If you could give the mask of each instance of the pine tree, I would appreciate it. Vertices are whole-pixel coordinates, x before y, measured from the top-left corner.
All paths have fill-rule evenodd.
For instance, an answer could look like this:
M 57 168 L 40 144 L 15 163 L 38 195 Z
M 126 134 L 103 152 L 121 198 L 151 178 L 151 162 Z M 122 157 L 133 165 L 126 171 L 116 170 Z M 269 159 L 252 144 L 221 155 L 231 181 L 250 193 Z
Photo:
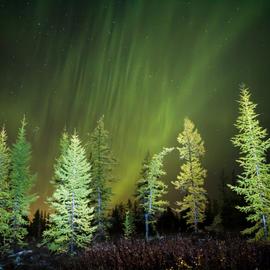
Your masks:
M 134 219 L 132 214 L 129 208 L 127 211 L 126 209 L 125 215 L 125 219 L 123 224 L 124 228 L 124 235 L 126 239 L 130 239 L 130 238 L 134 232 Z
M 145 227 L 144 208 L 144 196 L 141 196 L 140 191 L 141 190 L 145 190 L 147 187 L 147 174 L 149 170 L 149 166 L 151 161 L 151 157 L 150 152 L 147 152 L 144 159 L 143 159 L 142 163 L 139 177 L 136 183 L 135 194 L 134 193 L 135 198 L 134 205 L 134 220 L 136 225 L 136 229 L 139 231 L 143 231 L 144 227 Z
M 179 207 L 177 210 L 180 212 L 186 212 L 185 217 L 187 221 L 187 224 L 191 226 L 196 233 L 198 230 L 198 223 L 203 222 L 205 217 L 206 203 L 207 205 L 206 191 L 203 186 L 206 175 L 206 170 L 202 167 L 201 163 L 201 159 L 205 153 L 204 143 L 202 140 L 200 135 L 194 125 L 193 122 L 188 119 L 185 119 L 184 124 L 184 129 L 182 133 L 180 133 L 177 140 L 180 145 L 177 149 L 178 149 L 180 155 L 180 159 L 184 160 L 184 164 L 181 166 L 181 170 L 179 175 L 177 176 L 177 180 L 172 182 L 176 189 L 180 189 L 184 194 L 183 200 L 176 203 Z
M 26 227 L 28 223 L 27 218 L 29 214 L 30 204 L 36 199 L 36 195 L 30 194 L 30 191 L 33 185 L 35 178 L 30 172 L 31 152 L 31 148 L 30 144 L 26 139 L 26 121 L 24 116 L 22 124 L 19 130 L 17 139 L 11 150 L 11 168 L 10 181 L 11 209 L 11 221 L 12 235 L 11 235 L 14 246 L 20 246 L 24 245 L 24 239 L 27 234 L 27 230 Z
M 149 166 L 151 161 L 151 156 L 149 152 L 148 151 L 142 163 L 141 171 L 140 172 L 140 176 L 136 184 L 135 198 L 140 207 L 141 205 L 142 207 L 144 200 L 144 198 L 142 198 L 139 191 L 142 189 L 147 186 L 147 174 L 149 170 Z
M 243 170 L 242 174 L 238 176 L 238 180 L 237 185 L 229 185 L 230 188 L 238 194 L 244 197 L 246 205 L 237 207 L 240 211 L 247 214 L 247 220 L 255 224 L 252 227 L 248 228 L 243 231 L 244 234 L 251 234 L 255 233 L 255 239 L 268 238 L 269 225 L 270 193 L 269 170 L 269 166 L 266 162 L 266 153 L 270 146 L 270 141 L 267 137 L 267 131 L 261 127 L 255 110 L 257 105 L 252 102 L 250 92 L 248 88 L 243 85 L 240 88 L 239 115 L 235 125 L 239 133 L 232 138 L 232 144 L 240 149 L 240 156 L 238 162 Z
M 95 207 L 95 220 L 97 227 L 97 236 L 104 236 L 105 232 L 106 222 L 105 216 L 107 209 L 112 193 L 109 184 L 112 180 L 112 168 L 115 163 L 115 159 L 113 158 L 111 150 L 108 143 L 109 133 L 105 130 L 104 125 L 104 117 L 101 117 L 97 123 L 97 125 L 91 136 L 90 144 L 91 158 L 91 166 L 92 182 L 91 187 L 93 190 L 91 200 Z
M 7 145 L 7 136 L 5 128 L 3 126 L 0 136 L 0 240 L 1 252 L 7 252 L 10 248 L 12 231 L 9 225 L 11 216 L 10 213 L 11 203 L 11 199 L 9 189 L 9 184 L 8 179 L 10 167 L 10 151 Z
M 78 137 L 75 132 L 74 134 L 70 139 L 70 143 L 66 151 L 62 151 L 58 160 L 57 160 L 58 165 L 55 168 L 55 174 L 53 182 L 55 190 L 51 198 L 48 199 L 49 205 L 54 211 L 49 218 L 49 224 L 43 235 L 44 237 L 44 241 L 50 250 L 60 253 L 63 252 L 68 252 L 72 254 L 78 249 L 83 248 L 89 243 L 95 228 L 92 224 L 94 207 L 89 207 L 89 196 L 92 191 L 89 187 L 91 184 L 90 165 L 87 160 L 85 151 L 80 142 Z M 61 165 L 58 161 L 61 160 Z
M 54 168 L 55 171 L 59 170 L 61 167 L 64 161 L 64 157 L 66 156 L 68 148 L 70 144 L 70 139 L 69 135 L 65 129 L 63 133 L 62 134 L 62 138 L 61 136 L 59 144 L 60 146 L 60 152 L 59 156 L 56 161 Z M 55 179 L 53 180 L 55 183 L 63 181 L 60 179 Z M 57 177 L 57 175 L 54 175 L 54 177 Z
M 165 156 L 173 150 L 173 148 L 165 148 L 158 154 L 154 155 L 152 159 L 149 164 L 144 166 L 147 172 L 144 179 L 138 180 L 145 183 L 139 187 L 138 194 L 139 194 L 137 198 L 141 202 L 141 206 L 144 210 L 145 222 L 145 237 L 148 242 L 149 238 L 149 224 L 155 225 L 156 219 L 156 215 L 164 210 L 168 203 L 167 201 L 162 200 L 162 198 L 167 192 L 167 186 L 160 178 L 166 174 L 162 167 L 163 167 L 163 160 Z

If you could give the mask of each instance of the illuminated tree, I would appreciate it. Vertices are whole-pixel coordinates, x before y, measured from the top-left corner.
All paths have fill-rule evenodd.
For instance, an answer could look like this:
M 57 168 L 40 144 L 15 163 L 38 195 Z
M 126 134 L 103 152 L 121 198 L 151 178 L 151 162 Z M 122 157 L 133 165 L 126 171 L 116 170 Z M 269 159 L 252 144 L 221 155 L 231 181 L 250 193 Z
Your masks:
M 64 157 L 66 156 L 68 148 L 70 144 L 70 139 L 69 135 L 66 131 L 66 130 L 62 133 L 62 137 L 60 139 L 60 144 L 59 142 L 60 148 L 60 153 L 57 159 L 54 167 L 54 171 L 59 171 L 64 161 Z M 55 178 L 53 181 L 55 183 L 60 182 L 63 180 Z M 55 177 L 57 177 L 56 173 L 54 176 Z
M 134 226 L 134 219 L 132 214 L 129 209 L 127 211 L 126 209 L 124 223 L 123 222 L 124 229 L 124 235 L 126 239 L 129 239 L 132 235 L 134 232 L 135 227 Z
M 89 196 L 92 191 L 89 187 L 91 184 L 90 165 L 87 160 L 85 151 L 80 142 L 80 141 L 76 133 L 70 138 L 70 143 L 66 151 L 62 152 L 58 160 L 62 160 L 62 162 L 55 166 L 55 174 L 54 179 L 59 179 L 53 182 L 55 186 L 55 190 L 51 198 L 47 199 L 54 212 L 49 216 L 49 224 L 43 235 L 44 237 L 44 241 L 50 250 L 60 253 L 61 252 L 68 252 L 72 254 L 74 253 L 76 249 L 83 248 L 91 241 L 95 227 L 90 224 L 92 224 L 94 207 L 89 208 Z
M 109 146 L 108 139 L 109 136 L 108 131 L 105 130 L 104 125 L 104 117 L 101 117 L 97 123 L 97 125 L 93 132 L 91 136 L 90 144 L 91 158 L 91 172 L 92 178 L 91 187 L 93 190 L 91 197 L 91 201 L 95 208 L 95 220 L 97 227 L 97 235 L 104 235 L 105 231 L 106 221 L 106 212 L 108 205 L 110 199 L 112 194 L 111 189 L 108 184 L 112 181 L 112 174 L 111 176 L 113 166 L 115 163 L 115 159 L 113 158 L 111 150 Z
M 177 149 L 179 149 L 180 159 L 184 160 L 184 164 L 181 167 L 180 173 L 177 177 L 177 180 L 172 182 L 176 189 L 179 189 L 184 195 L 183 200 L 177 202 L 178 208 L 177 210 L 180 212 L 186 212 L 185 217 L 188 223 L 194 230 L 196 233 L 198 230 L 198 224 L 204 220 L 207 201 L 206 195 L 206 191 L 203 186 L 206 175 L 206 170 L 202 167 L 201 163 L 201 159 L 205 153 L 204 143 L 200 135 L 194 125 L 193 122 L 188 119 L 185 119 L 184 124 L 184 129 L 182 133 L 180 133 L 177 140 L 180 145 Z
M 257 105 L 250 100 L 250 93 L 248 88 L 243 85 L 240 88 L 239 115 L 235 125 L 239 133 L 232 138 L 232 144 L 240 149 L 240 156 L 238 162 L 243 170 L 242 174 L 238 176 L 237 186 L 229 185 L 230 188 L 238 194 L 243 196 L 246 203 L 246 206 L 236 206 L 240 211 L 247 214 L 247 220 L 255 224 L 251 227 L 246 229 L 241 233 L 247 234 L 251 234 L 255 233 L 255 239 L 268 238 L 269 223 L 270 195 L 269 166 L 266 162 L 266 153 L 270 146 L 270 141 L 267 137 L 267 131 L 260 126 L 258 116 L 255 111 Z
M 148 242 L 149 239 L 149 225 L 150 223 L 154 225 L 156 221 L 156 215 L 164 210 L 168 203 L 167 201 L 162 200 L 162 198 L 167 192 L 167 186 L 160 178 L 166 174 L 162 167 L 163 167 L 163 160 L 165 156 L 173 150 L 173 148 L 164 148 L 159 154 L 155 154 L 149 163 L 150 164 L 145 164 L 145 168 L 146 172 L 145 174 L 145 178 L 140 179 L 138 185 L 139 186 L 137 198 L 141 204 L 141 206 L 144 210 L 145 224 L 145 237 Z
M 7 136 L 5 128 L 3 126 L 0 136 L 0 238 L 1 252 L 5 252 L 10 249 L 10 245 L 12 230 L 9 225 L 11 216 L 10 212 L 11 204 L 11 198 L 9 190 L 9 184 L 8 180 L 10 165 L 10 151 L 7 145 Z
M 139 191 L 142 189 L 144 189 L 145 186 L 147 186 L 147 174 L 149 170 L 149 165 L 151 161 L 151 157 L 149 152 L 148 151 L 142 163 L 142 167 L 140 173 L 140 177 L 137 182 L 136 185 L 135 198 L 140 207 L 141 205 L 142 207 L 144 200 L 144 199 L 141 195 Z
M 135 192 L 134 197 L 135 195 L 134 208 L 134 220 L 136 225 L 136 229 L 141 231 L 145 227 L 144 208 L 144 197 L 140 195 L 140 190 L 145 189 L 147 185 L 147 174 L 151 158 L 150 152 L 147 152 L 144 159 L 143 159 L 142 163 L 139 177 L 136 183 Z
M 24 239 L 27 234 L 26 226 L 28 222 L 27 219 L 29 212 L 30 204 L 36 199 L 36 195 L 30 194 L 30 191 L 33 185 L 35 178 L 30 172 L 31 152 L 31 148 L 30 143 L 27 142 L 26 137 L 26 122 L 25 118 L 23 118 L 21 127 L 20 127 L 16 141 L 11 150 L 11 165 L 10 182 L 11 210 L 11 224 L 12 234 L 11 236 L 13 244 L 20 246 L 24 244 Z

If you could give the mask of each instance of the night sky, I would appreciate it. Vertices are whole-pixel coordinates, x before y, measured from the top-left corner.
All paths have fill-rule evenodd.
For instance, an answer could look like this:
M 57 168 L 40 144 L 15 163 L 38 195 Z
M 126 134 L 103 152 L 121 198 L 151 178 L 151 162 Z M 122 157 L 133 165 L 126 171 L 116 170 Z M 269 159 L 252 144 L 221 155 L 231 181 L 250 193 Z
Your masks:
M 235 165 L 236 152 L 229 141 L 235 130 L 233 126 L 237 113 L 238 86 L 243 81 L 251 88 L 254 102 L 259 103 L 258 111 L 261 115 L 262 124 L 270 129 L 270 109 L 268 105 L 270 93 L 270 0 L 223 0 L 193 0 L 120 0 L 110 1 L 48 0 L 26 1 L 0 0 L 0 124 L 6 124 L 10 142 L 14 141 L 20 121 L 25 113 L 28 120 L 28 137 L 33 145 L 33 171 L 38 173 L 35 189 L 40 197 L 31 209 L 45 208 L 43 201 L 53 191 L 50 182 L 53 164 L 57 154 L 59 137 L 64 127 L 71 131 L 76 128 L 85 143 L 100 116 L 105 115 L 105 125 L 111 135 L 112 150 L 119 161 L 114 173 L 118 180 L 113 185 L 114 196 L 113 202 L 126 201 L 134 192 L 134 184 L 139 172 L 142 160 L 148 150 L 152 153 L 160 151 L 162 147 L 177 145 L 176 137 L 183 127 L 183 120 L 186 115 L 194 121 L 204 139 L 207 151 L 204 164 L 209 171 L 206 186 L 212 197 L 216 197 L 222 168 L 229 176 Z M 167 181 L 174 180 L 180 168 L 177 151 L 166 160 Z M 170 201 L 176 198 L 170 183 Z

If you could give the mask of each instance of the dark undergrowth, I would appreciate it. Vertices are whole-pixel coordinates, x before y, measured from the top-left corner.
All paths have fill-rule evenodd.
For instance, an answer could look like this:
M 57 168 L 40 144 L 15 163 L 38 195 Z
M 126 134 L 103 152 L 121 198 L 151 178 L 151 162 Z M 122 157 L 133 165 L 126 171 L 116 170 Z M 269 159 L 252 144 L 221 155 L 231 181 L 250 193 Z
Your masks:
M 153 241 L 146 243 L 142 240 L 138 240 L 128 241 L 122 240 L 115 243 L 99 244 L 92 247 L 79 256 L 69 260 L 58 260 L 58 269 L 100 269 L 104 270 L 115 269 L 210 269 L 270 269 L 270 246 L 264 243 L 248 243 L 244 240 L 237 238 L 228 238 L 224 240 L 217 240 L 209 238 L 194 238 L 177 236 Z
M 152 241 L 147 243 L 143 240 L 120 240 L 113 243 L 111 242 L 95 244 L 84 252 L 72 257 L 64 255 L 58 256 L 50 254 L 44 249 L 32 254 L 32 259 L 26 259 L 15 269 L 56 269 L 93 270 L 98 269 L 102 270 L 119 269 L 171 269 L 251 269 L 270 269 L 270 245 L 262 242 L 258 243 L 248 243 L 244 239 L 228 237 L 224 239 L 218 239 L 198 237 L 189 237 L 175 236 Z M 10 262 L 2 269 L 14 269 L 14 265 Z

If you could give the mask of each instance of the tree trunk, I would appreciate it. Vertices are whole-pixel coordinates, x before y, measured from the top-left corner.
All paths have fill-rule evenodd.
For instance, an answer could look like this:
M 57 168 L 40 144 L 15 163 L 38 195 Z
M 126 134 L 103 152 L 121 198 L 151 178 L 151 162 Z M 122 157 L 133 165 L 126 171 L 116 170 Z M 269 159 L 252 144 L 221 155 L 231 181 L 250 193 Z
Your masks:
M 72 200 L 71 215 L 71 229 L 72 231 L 70 245 L 70 253 L 73 254 L 74 252 L 74 213 L 75 207 L 74 196 L 74 192 L 72 192 Z
M 266 240 L 268 236 L 268 231 L 266 217 L 264 213 L 262 213 L 262 222 L 264 233 L 264 239 Z M 259 177 L 260 171 L 258 166 L 256 163 L 256 171 L 257 177 Z M 260 198 L 262 201 L 262 195 L 260 192 Z
M 197 218 L 198 215 L 197 210 L 198 212 L 196 202 L 194 202 L 194 226 L 195 228 L 194 229 L 196 234 L 198 231 L 198 216 Z
M 147 213 L 145 213 L 145 238 L 148 243 L 149 240 L 149 214 Z
M 149 239 L 149 217 L 152 210 L 152 188 L 150 188 L 149 204 L 149 209 L 148 211 L 145 215 L 145 236 L 147 242 Z
M 101 192 L 99 186 L 98 189 L 98 230 L 101 234 L 102 228 L 101 213 Z
M 268 234 L 267 223 L 265 214 L 262 215 L 262 220 L 264 231 L 264 239 L 266 240 L 268 236 Z

